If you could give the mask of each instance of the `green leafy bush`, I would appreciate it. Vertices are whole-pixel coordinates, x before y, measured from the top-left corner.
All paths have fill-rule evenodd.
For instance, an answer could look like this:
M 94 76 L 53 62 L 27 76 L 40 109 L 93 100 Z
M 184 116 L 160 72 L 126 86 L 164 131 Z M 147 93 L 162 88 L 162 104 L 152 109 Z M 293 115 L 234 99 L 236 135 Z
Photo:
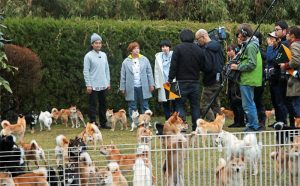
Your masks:
M 230 36 L 228 40 L 229 43 L 234 41 L 233 34 L 236 28 L 237 24 L 233 23 L 208 23 L 206 24 L 194 22 L 158 21 L 138 21 L 130 20 L 126 21 L 114 20 L 104 20 L 66 19 L 57 20 L 49 18 L 45 19 L 39 18 L 11 18 L 5 20 L 10 38 L 14 38 L 14 43 L 32 49 L 40 58 L 42 62 L 42 79 L 40 84 L 24 102 L 20 109 L 32 108 L 35 110 L 50 110 L 52 107 L 65 108 L 71 104 L 75 104 L 85 112 L 87 109 L 88 98 L 85 92 L 85 86 L 82 73 L 83 69 L 83 58 L 88 50 L 90 39 L 90 35 L 94 32 L 99 33 L 103 39 L 103 51 L 107 53 L 110 65 L 112 90 L 108 93 L 108 107 L 116 109 L 127 108 L 127 105 L 122 95 L 118 93 L 118 89 L 121 65 L 122 61 L 127 55 L 126 49 L 129 42 L 134 41 L 138 41 L 141 45 L 141 53 L 149 58 L 152 66 L 154 66 L 154 56 L 156 52 L 160 51 L 159 44 L 160 40 L 167 38 L 171 40 L 174 46 L 179 43 L 179 33 L 182 28 L 188 28 L 196 32 L 200 27 L 209 30 L 221 26 L 225 26 Z M 150 104 L 151 108 L 157 113 L 161 111 L 161 107 L 157 103 L 156 92 L 153 99 L 151 99 Z M 260 31 L 264 34 L 269 33 L 273 27 L 272 25 L 262 25 Z M 222 101 L 226 104 L 224 93 L 222 93 Z M 28 107 L 31 103 L 32 107 Z

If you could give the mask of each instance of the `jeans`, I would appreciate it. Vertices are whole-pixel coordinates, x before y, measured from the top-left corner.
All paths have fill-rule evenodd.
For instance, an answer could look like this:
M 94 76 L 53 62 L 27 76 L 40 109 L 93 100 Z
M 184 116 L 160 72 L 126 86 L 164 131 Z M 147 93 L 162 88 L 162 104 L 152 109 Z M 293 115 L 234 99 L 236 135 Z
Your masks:
M 300 118 L 300 96 L 294 96 L 296 97 L 292 97 L 293 102 L 293 106 L 296 113 L 296 118 Z
M 98 103 L 99 109 L 98 107 L 99 121 L 100 125 L 102 126 L 106 125 L 107 120 L 106 117 L 106 99 L 105 101 L 106 94 L 106 90 L 96 91 L 93 90 L 91 94 L 89 96 L 89 112 L 88 116 L 90 120 L 96 122 L 96 114 L 97 98 L 99 105 Z
M 139 104 L 140 108 L 140 109 L 139 113 L 142 114 L 147 110 L 149 109 L 148 99 L 143 99 L 142 87 L 134 87 L 134 101 L 128 101 L 128 110 L 131 121 L 132 121 L 131 114 L 132 116 L 132 112 L 137 110 L 137 104 Z
M 257 113 L 256 106 L 254 100 L 254 87 L 250 86 L 240 85 L 241 96 L 242 100 L 242 104 L 243 108 L 248 120 L 248 124 L 247 127 L 253 129 L 257 130 L 259 127 Z
M 200 112 L 199 93 L 199 83 L 198 81 L 184 82 L 180 82 L 179 80 L 179 85 L 181 96 L 181 98 L 177 99 L 176 100 L 176 106 L 177 110 L 179 113 L 180 117 L 184 120 L 186 120 L 185 109 L 184 109 L 186 101 L 189 100 L 192 117 L 192 128 L 193 132 L 195 130 L 197 126 L 196 124 L 196 120 L 200 118 Z
M 164 113 L 166 121 L 167 119 L 168 121 L 168 119 L 171 115 L 172 112 L 176 111 L 176 105 L 175 100 L 167 100 L 166 102 L 162 102 Z M 165 91 L 166 96 L 168 99 L 169 93 L 168 91 Z

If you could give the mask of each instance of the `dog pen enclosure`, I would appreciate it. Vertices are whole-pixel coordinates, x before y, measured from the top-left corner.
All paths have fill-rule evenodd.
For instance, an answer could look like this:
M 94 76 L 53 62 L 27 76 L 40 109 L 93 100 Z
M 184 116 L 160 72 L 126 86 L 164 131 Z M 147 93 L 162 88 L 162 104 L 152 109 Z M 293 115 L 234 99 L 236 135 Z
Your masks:
M 202 135 L 197 135 L 192 138 L 186 137 L 187 141 L 183 143 L 182 141 L 168 146 L 166 136 L 153 136 L 151 141 L 147 145 L 129 144 L 116 145 L 116 146 L 109 145 L 103 146 L 100 153 L 99 146 L 95 151 L 93 146 L 74 148 L 78 157 L 67 163 L 67 159 L 63 159 L 59 162 L 57 162 L 54 149 L 44 149 L 46 164 L 41 159 L 39 162 L 40 167 L 44 167 L 48 170 L 48 181 L 50 185 L 67 185 L 72 183 L 83 186 L 86 181 L 88 185 L 100 185 L 100 182 L 104 180 L 103 176 L 111 175 L 119 178 L 121 174 L 126 178 L 128 185 L 133 185 L 134 176 L 133 165 L 135 161 L 133 157 L 137 154 L 144 160 L 149 158 L 149 162 L 144 161 L 151 172 L 140 173 L 140 176 L 150 174 L 151 179 L 147 183 L 153 183 L 153 185 L 182 185 L 192 186 L 205 185 L 221 185 L 225 182 L 229 185 L 269 185 L 300 185 L 300 179 L 298 175 L 300 171 L 300 162 L 299 158 L 300 152 L 300 141 L 294 131 L 286 131 L 282 132 L 270 131 L 266 131 L 258 133 L 252 133 L 256 138 L 256 143 L 243 140 L 247 134 L 243 133 L 229 133 L 237 137 L 238 141 L 230 139 L 232 143 L 228 147 L 222 140 L 226 137 L 215 134 L 211 134 L 207 135 L 205 145 L 202 142 Z M 109 166 L 111 174 L 107 172 L 108 159 L 112 157 L 109 151 L 112 147 L 121 153 L 115 157 L 128 156 L 122 164 L 119 160 L 111 160 L 120 163 L 119 168 L 114 165 Z M 23 165 L 22 173 L 30 172 L 38 168 L 31 159 L 28 165 Z M 231 148 L 239 148 L 238 161 L 233 161 L 233 158 L 227 154 L 235 150 Z M 79 155 L 83 152 L 87 152 L 92 162 L 89 162 L 88 158 Z M 257 173 L 253 163 L 256 159 L 257 161 Z M 1 152 L 2 159 L 6 152 Z M 55 174 L 49 172 L 53 168 Z M 219 166 L 221 172 L 216 170 Z M 221 158 L 225 160 L 226 166 L 224 163 Z M 250 148 L 255 147 L 247 153 Z M 49 176 L 55 178 L 50 180 Z M 257 154 L 257 159 L 253 157 Z M 1 167 L 3 171 L 6 167 Z M 146 170 L 136 168 L 136 170 Z M 220 176 L 225 174 L 225 178 Z M 290 141 L 292 137 L 294 142 Z

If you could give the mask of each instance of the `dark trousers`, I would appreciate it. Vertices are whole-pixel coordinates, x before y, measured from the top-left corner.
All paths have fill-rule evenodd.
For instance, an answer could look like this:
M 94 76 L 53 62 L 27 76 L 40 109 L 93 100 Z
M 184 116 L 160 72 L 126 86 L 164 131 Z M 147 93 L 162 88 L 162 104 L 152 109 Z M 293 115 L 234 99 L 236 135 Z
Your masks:
M 184 109 L 186 101 L 189 100 L 192 117 L 192 128 L 193 132 L 195 130 L 197 126 L 196 124 L 196 120 L 200 118 L 200 112 L 199 93 L 199 83 L 198 81 L 186 82 L 180 82 L 179 80 L 179 85 L 181 96 L 181 98 L 177 99 L 176 100 L 176 108 L 179 113 L 180 117 L 184 119 L 182 120 L 185 120 L 185 109 Z
M 265 107 L 263 103 L 263 96 L 264 88 L 265 86 L 263 82 L 263 85 L 259 87 L 255 87 L 254 90 L 254 101 L 256 106 L 258 118 L 259 124 L 261 127 L 265 127 L 266 118 L 265 111 Z
M 237 125 L 245 126 L 245 120 L 244 111 L 242 107 L 242 102 L 240 92 L 239 85 L 233 81 L 232 82 L 229 78 L 228 80 L 228 85 L 227 83 L 228 88 L 227 92 L 231 110 L 234 112 L 234 124 L 239 124 Z
M 164 113 L 166 121 L 167 119 L 168 121 L 168 119 L 171 115 L 172 112 L 176 111 L 176 105 L 175 100 L 167 100 L 166 102 L 162 102 Z M 169 92 L 167 91 L 165 91 L 166 97 L 167 99 L 169 96 Z
M 234 113 L 234 124 L 238 124 L 242 126 L 245 126 L 244 109 L 243 111 L 242 104 L 242 100 L 237 98 L 235 99 L 230 99 L 230 106 L 232 110 Z
M 106 94 L 106 90 L 96 91 L 93 90 L 91 94 L 89 96 L 89 112 L 88 116 L 90 120 L 96 122 L 97 106 L 97 102 L 99 107 L 98 106 L 99 121 L 101 126 L 105 126 L 107 121 L 106 116 L 106 99 L 105 101 Z

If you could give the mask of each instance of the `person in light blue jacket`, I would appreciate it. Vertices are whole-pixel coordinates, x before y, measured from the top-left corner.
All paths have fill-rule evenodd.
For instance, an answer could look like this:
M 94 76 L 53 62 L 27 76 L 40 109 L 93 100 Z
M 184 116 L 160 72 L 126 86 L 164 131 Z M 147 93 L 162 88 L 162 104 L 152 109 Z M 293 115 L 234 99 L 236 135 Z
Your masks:
M 99 116 L 99 120 L 101 128 L 110 128 L 106 124 L 107 120 L 106 119 L 106 91 L 110 89 L 110 74 L 107 56 L 104 52 L 101 51 L 102 45 L 102 38 L 98 34 L 94 33 L 91 36 L 91 50 L 85 55 L 84 60 L 84 66 L 83 73 L 86 86 L 86 90 L 89 95 L 89 111 L 88 116 L 91 122 L 96 122 L 96 112 L 97 100 L 98 98 L 99 108 L 98 112 Z
M 131 116 L 133 111 L 137 110 L 137 102 L 140 107 L 140 113 L 143 113 L 149 109 L 148 99 L 152 97 L 152 92 L 154 89 L 154 80 L 151 66 L 149 60 L 144 56 L 140 54 L 140 46 L 137 42 L 133 42 L 129 44 L 127 49 L 130 54 L 122 63 L 120 81 L 120 91 L 125 95 L 125 99 L 128 103 L 128 108 L 129 116 Z

